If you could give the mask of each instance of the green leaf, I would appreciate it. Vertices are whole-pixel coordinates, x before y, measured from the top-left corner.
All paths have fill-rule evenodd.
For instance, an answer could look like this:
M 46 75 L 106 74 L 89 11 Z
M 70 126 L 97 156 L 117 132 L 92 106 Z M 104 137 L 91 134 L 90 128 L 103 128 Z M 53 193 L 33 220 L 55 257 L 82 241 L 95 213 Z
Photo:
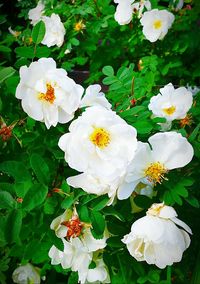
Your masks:
M 71 272 L 70 276 L 69 276 L 67 284 L 77 284 L 78 282 L 78 273 L 76 272 Z
M 63 200 L 61 204 L 61 208 L 66 209 L 70 208 L 74 202 L 74 198 L 72 196 L 68 196 L 70 197 L 67 197 Z
M 30 158 L 30 163 L 33 170 L 37 178 L 40 183 L 48 184 L 50 179 L 49 172 L 49 168 L 47 164 L 41 156 L 35 153 L 33 153 Z
M 25 196 L 24 200 L 23 201 L 22 206 L 25 210 L 29 211 L 42 204 L 46 197 L 48 192 L 48 190 L 46 186 L 42 184 L 34 184 L 29 190 Z
M 98 211 L 104 208 L 107 204 L 110 199 L 108 196 L 101 196 L 97 198 L 96 199 L 91 201 L 89 206 L 94 210 Z
M 151 199 L 144 195 L 137 195 L 134 199 L 135 204 L 139 207 L 142 208 L 146 209 L 150 207 L 152 203 L 152 199 Z
M 32 39 L 35 44 L 39 44 L 43 39 L 45 35 L 45 33 L 46 31 L 44 22 L 42 20 L 40 21 L 33 27 L 32 34 Z
M 121 238 L 117 237 L 110 237 L 107 241 L 107 245 L 114 248 L 119 248 L 124 247 L 124 245 L 121 240 Z
M 111 77 L 109 76 L 114 76 L 114 68 L 113 70 L 112 66 L 106 66 L 104 67 L 103 67 L 102 71 L 104 75 L 108 76 Z
M 28 47 L 19 47 L 15 48 L 15 52 L 18 56 L 27 58 L 31 58 L 31 60 L 34 56 L 34 47 L 30 47 L 32 46 Z
M 25 166 L 22 162 L 14 161 L 6 161 L 0 164 L 0 171 L 1 171 L 11 176 L 15 179 L 16 182 L 23 182 L 29 180 L 31 180 L 31 177 Z
M 1 83 L 5 80 L 10 77 L 16 72 L 14 68 L 12 67 L 6 67 L 0 70 L 0 83 Z
M 97 237 L 101 238 L 103 235 L 105 228 L 105 220 L 101 213 L 97 211 L 91 211 L 91 220 L 93 229 L 92 232 L 94 231 L 95 235 L 93 233 L 93 236 L 99 238 Z
M 81 203 L 78 207 L 77 205 L 77 209 L 80 220 L 84 222 L 89 223 L 91 222 L 89 214 L 89 211 L 87 207 L 86 206 L 82 206 L 82 205 Z
M 16 203 L 16 201 L 15 201 L 10 193 L 5 191 L 1 191 L 0 194 L 0 208 L 3 209 L 10 209 L 15 207 Z
M 36 50 L 35 57 L 40 58 L 45 57 L 49 57 L 49 56 L 51 53 L 51 49 L 45 46 L 43 47 L 37 47 Z
M 190 196 L 186 198 L 186 201 L 192 206 L 196 208 L 200 208 L 200 205 L 198 199 L 197 200 L 194 196 Z
M 22 210 L 12 210 L 9 215 L 7 220 L 6 229 L 5 235 L 8 242 L 10 243 L 14 242 L 19 243 L 20 241 L 19 235 L 21 230 L 22 223 L 22 219 L 23 215 L 22 214 Z

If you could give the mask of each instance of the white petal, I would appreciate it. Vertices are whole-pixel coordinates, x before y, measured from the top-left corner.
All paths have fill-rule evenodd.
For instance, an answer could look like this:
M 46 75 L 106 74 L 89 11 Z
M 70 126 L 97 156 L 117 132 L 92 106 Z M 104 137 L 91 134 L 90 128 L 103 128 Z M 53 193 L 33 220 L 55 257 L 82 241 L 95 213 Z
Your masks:
M 149 143 L 151 144 L 152 148 L 152 154 L 154 158 L 155 161 L 158 161 L 162 163 L 166 168 L 170 170 L 172 169 L 184 167 L 186 165 L 192 160 L 194 152 L 193 148 L 189 142 L 188 143 L 187 139 L 180 134 L 175 132 L 165 132 L 163 133 L 158 133 L 154 135 L 149 138 Z

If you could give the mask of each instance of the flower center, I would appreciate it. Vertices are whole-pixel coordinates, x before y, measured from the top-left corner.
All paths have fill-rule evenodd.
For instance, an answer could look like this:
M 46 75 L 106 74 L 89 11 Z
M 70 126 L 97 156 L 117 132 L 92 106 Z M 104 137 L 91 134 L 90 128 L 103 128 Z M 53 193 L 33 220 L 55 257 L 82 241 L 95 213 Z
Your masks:
M 67 227 L 68 228 L 66 237 L 69 239 L 72 237 L 73 238 L 78 237 L 80 235 L 83 228 L 83 224 L 78 217 L 74 217 L 68 221 L 65 221 L 61 224 Z
M 165 206 L 164 203 L 160 203 L 158 204 L 154 204 L 148 209 L 147 214 L 147 215 L 158 216 L 160 214 L 160 210 Z
M 46 86 L 47 89 L 45 95 L 44 93 L 40 93 L 39 95 L 39 99 L 42 100 L 44 100 L 52 104 L 53 104 L 53 103 L 55 99 L 55 93 L 54 88 L 50 85 L 52 84 L 47 83 Z
M 102 149 L 106 147 L 107 147 L 110 142 L 110 134 L 103 128 L 94 128 L 94 131 L 90 134 L 89 138 L 92 143 Z
M 161 20 L 158 20 L 154 21 L 153 25 L 155 29 L 160 29 L 162 26 L 162 21 Z
M 153 184 L 160 183 L 161 183 L 163 179 L 167 179 L 163 176 L 169 171 L 164 167 L 164 165 L 159 162 L 154 162 L 156 163 L 151 163 L 147 169 L 145 171 L 145 175 L 149 181 L 155 183 Z
M 176 110 L 176 107 L 174 106 L 170 106 L 172 107 L 164 108 L 163 111 L 164 113 L 170 116 L 171 115 L 173 115 Z
M 76 31 L 80 31 L 84 29 L 85 27 L 84 22 L 83 24 L 82 20 L 78 22 L 77 22 L 74 27 L 75 32 Z

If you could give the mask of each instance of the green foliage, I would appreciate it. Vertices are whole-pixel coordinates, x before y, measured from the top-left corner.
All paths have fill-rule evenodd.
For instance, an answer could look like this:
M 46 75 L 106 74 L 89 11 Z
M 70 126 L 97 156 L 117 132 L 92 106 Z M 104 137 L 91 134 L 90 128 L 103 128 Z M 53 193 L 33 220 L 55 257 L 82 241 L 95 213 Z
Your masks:
M 32 33 L 31 37 L 32 35 L 32 39 L 35 44 L 39 44 L 43 39 L 45 34 L 45 25 L 43 21 L 38 22 L 33 28 Z

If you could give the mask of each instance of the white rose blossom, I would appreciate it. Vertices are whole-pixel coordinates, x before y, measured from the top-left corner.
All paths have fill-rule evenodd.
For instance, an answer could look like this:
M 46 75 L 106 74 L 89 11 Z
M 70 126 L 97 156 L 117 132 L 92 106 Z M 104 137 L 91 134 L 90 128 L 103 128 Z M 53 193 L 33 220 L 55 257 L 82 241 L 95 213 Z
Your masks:
M 188 233 L 192 234 L 191 229 L 182 221 L 177 218 L 177 213 L 172 207 L 164 205 L 163 202 L 159 204 L 153 204 L 147 212 L 146 216 L 137 220 L 137 221 L 133 223 L 130 233 L 124 236 L 122 240 L 127 246 L 129 253 L 138 261 L 145 261 L 149 264 L 154 264 L 163 270 L 167 265 L 171 265 L 175 262 L 181 262 L 183 252 L 189 247 L 190 243 L 190 238 Z M 178 228 L 182 227 L 183 229 Z
M 179 133 L 173 132 L 164 132 L 162 133 L 158 133 L 152 136 L 148 139 L 149 143 L 138 142 L 138 147 L 134 158 L 128 168 L 125 176 L 122 183 L 120 185 L 117 193 L 118 199 L 125 199 L 129 197 L 136 188 L 139 183 L 149 184 L 151 186 L 155 185 L 162 182 L 169 170 L 180 168 L 184 167 L 186 165 L 192 160 L 194 152 L 192 145 L 188 142 L 186 138 Z
M 112 105 L 111 105 L 106 98 L 104 93 L 99 91 L 101 91 L 101 86 L 97 84 L 89 86 L 86 90 L 85 93 L 81 101 L 80 107 L 97 106 L 102 106 L 110 110 Z
M 39 1 L 36 7 L 30 10 L 29 9 L 28 17 L 31 21 L 31 23 L 32 25 L 36 25 L 41 19 L 44 12 L 44 8 L 45 8 L 44 4 L 40 1 Z
M 160 89 L 160 93 L 158 95 L 154 96 L 150 99 L 150 103 L 147 107 L 154 113 L 152 114 L 156 117 L 163 117 L 169 122 L 170 122 L 176 119 L 182 119 L 186 117 L 187 113 L 191 107 L 193 102 L 193 98 L 192 94 L 189 90 L 184 87 L 180 87 L 176 89 L 175 90 L 174 86 L 170 83 L 165 86 L 165 87 Z
M 102 239 L 95 239 L 92 235 L 89 224 L 84 223 L 80 221 L 78 215 L 70 210 L 66 210 L 63 214 L 54 219 L 51 224 L 51 229 L 55 230 L 57 237 L 61 238 L 64 246 L 64 250 L 62 251 L 58 249 L 54 246 L 52 246 L 49 252 L 49 256 L 51 259 L 51 264 L 54 265 L 60 264 L 64 269 L 71 268 L 72 271 L 77 271 L 79 275 L 79 280 L 81 283 L 85 283 L 87 278 L 91 279 L 94 278 L 92 271 L 90 271 L 89 266 L 92 260 L 93 256 L 93 252 L 103 249 L 106 245 L 106 233 Z M 99 273 L 99 277 L 102 277 L 106 279 L 104 270 L 101 264 L 96 272 Z
M 45 35 L 41 43 L 48 46 L 49 47 L 56 45 L 59 47 L 61 47 L 64 41 L 64 37 L 66 32 L 65 28 L 59 16 L 59 15 L 53 13 L 50 17 L 44 16 L 43 15 L 42 20 L 45 24 L 45 26 L 46 30 Z
M 102 178 L 106 181 L 113 180 L 117 178 L 121 172 L 125 171 L 127 166 L 134 156 L 137 147 L 136 130 L 135 128 L 129 125 L 114 112 L 106 109 L 100 106 L 94 106 L 86 109 L 86 111 L 77 119 L 72 122 L 69 128 L 69 133 L 64 134 L 60 139 L 58 145 L 65 153 L 65 159 L 68 163 L 70 167 L 98 178 Z
M 133 0 L 114 0 L 114 2 L 118 4 L 116 10 L 114 17 L 116 21 L 117 21 L 119 25 L 123 25 L 127 24 L 131 22 L 132 18 L 133 11 L 132 4 L 135 1 Z
M 12 275 L 12 278 L 14 283 L 23 284 L 35 283 L 40 284 L 41 282 L 39 270 L 37 267 L 35 267 L 29 263 L 25 264 L 27 265 L 22 265 L 15 269 Z
M 146 38 L 147 39 L 151 42 L 155 42 L 159 39 L 160 40 L 164 38 L 175 19 L 174 15 L 166 10 L 162 10 L 154 9 L 150 11 L 146 11 L 143 15 L 140 21 L 143 27 L 143 33 Z
M 51 58 L 40 58 L 38 61 L 31 63 L 29 67 L 25 66 L 20 68 L 20 81 L 16 90 L 16 97 L 22 100 L 22 108 L 30 117 L 38 121 L 43 121 L 48 129 L 52 126 L 56 126 L 58 122 L 65 123 L 71 120 L 74 116 L 74 112 L 78 109 L 83 92 L 83 88 L 67 76 L 67 72 L 63 69 L 56 68 L 56 62 Z

